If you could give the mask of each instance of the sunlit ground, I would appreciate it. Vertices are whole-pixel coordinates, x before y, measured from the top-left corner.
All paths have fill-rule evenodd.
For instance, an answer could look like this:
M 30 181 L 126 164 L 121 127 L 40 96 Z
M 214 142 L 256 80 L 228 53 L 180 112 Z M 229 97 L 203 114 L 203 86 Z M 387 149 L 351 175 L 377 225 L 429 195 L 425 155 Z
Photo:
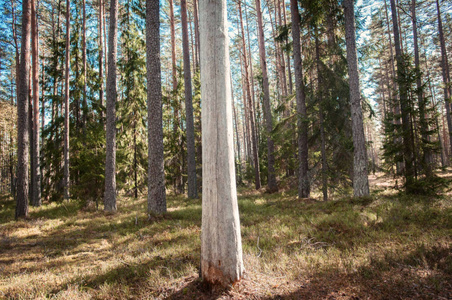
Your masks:
M 371 177 L 372 197 L 360 199 L 343 198 L 325 203 L 314 199 L 298 200 L 295 191 L 286 191 L 271 195 L 242 189 L 239 198 L 246 277 L 228 290 L 207 290 L 198 279 L 200 248 L 201 201 L 168 195 L 168 213 L 163 216 L 149 219 L 146 213 L 146 198 L 143 194 L 139 199 L 118 197 L 118 213 L 110 215 L 92 208 L 83 208 L 77 201 L 47 204 L 39 208 L 31 208 L 30 220 L 14 222 L 14 201 L 5 195 L 0 201 L 0 298 L 15 299 L 215 299 L 441 299 L 452 299 L 452 201 L 450 194 L 437 197 L 429 196 L 406 196 L 394 189 L 395 181 L 381 175 Z M 452 174 L 441 174 L 447 178 Z

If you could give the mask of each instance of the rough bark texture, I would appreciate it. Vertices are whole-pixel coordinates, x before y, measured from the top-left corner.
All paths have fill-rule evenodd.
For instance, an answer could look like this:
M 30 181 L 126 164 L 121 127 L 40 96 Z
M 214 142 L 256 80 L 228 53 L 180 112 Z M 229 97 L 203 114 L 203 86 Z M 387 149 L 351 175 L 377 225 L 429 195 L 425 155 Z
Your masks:
M 40 133 L 39 114 L 40 116 L 39 107 L 39 75 L 38 64 L 39 66 L 38 57 L 38 29 L 36 9 L 36 0 L 32 0 L 31 7 L 31 24 L 32 46 L 32 70 L 33 92 L 33 145 L 32 149 L 33 171 L 33 185 L 31 201 L 32 205 L 37 207 L 41 205 L 41 185 L 40 162 L 40 141 L 39 137 Z
M 29 147 L 29 134 L 28 130 L 29 124 L 28 116 L 29 104 L 28 93 L 29 87 L 30 47 L 30 26 L 31 4 L 29 0 L 23 0 L 22 5 L 22 36 L 20 58 L 19 71 L 17 75 L 18 92 L 17 105 L 18 128 L 17 149 L 17 192 L 15 216 L 16 219 L 28 217 L 28 198 L 29 194 L 28 179 Z
M 159 19 L 159 1 L 147 0 L 146 5 L 146 45 L 147 85 L 148 124 L 148 211 L 155 213 L 163 213 L 167 211 L 166 202 L 165 182 L 164 173 L 163 138 L 162 113 L 161 71 L 160 66 L 160 37 L 159 28 L 160 24 Z
M 118 7 L 118 0 L 112 0 L 110 4 L 110 23 L 108 39 L 108 59 L 107 90 L 106 129 L 106 154 L 105 179 L 104 210 L 108 212 L 115 212 L 117 208 L 116 205 L 116 174 L 115 170 L 116 162 L 116 101 L 117 97 L 116 74 L 117 68 L 116 64 L 117 58 L 117 29 Z
M 245 33 L 243 23 L 241 4 L 241 0 L 237 1 L 238 7 L 239 12 L 241 29 L 242 37 L 242 51 L 244 66 L 245 80 L 245 84 L 248 106 L 248 113 L 249 117 L 251 134 L 252 152 L 254 164 L 255 188 L 259 189 L 261 188 L 260 171 L 259 164 L 258 143 L 255 125 L 254 116 L 254 107 L 252 99 L 251 89 L 250 84 L 248 70 L 248 64 L 245 37 Z
M 188 198 L 197 198 L 196 167 L 196 160 L 194 126 L 193 112 L 192 93 L 191 75 L 189 46 L 188 33 L 187 15 L 186 0 L 181 0 L 181 15 L 182 29 L 183 51 L 184 77 L 185 89 L 185 98 L 186 120 L 187 150 L 187 163 L 188 185 Z
M 199 2 L 200 22 L 201 76 L 201 96 L 203 100 L 202 113 L 202 126 L 203 130 L 202 139 L 203 174 L 202 231 L 201 260 L 201 271 L 203 280 L 208 283 L 226 285 L 239 280 L 242 276 L 244 269 L 243 265 L 239 215 L 237 202 L 234 160 L 231 91 L 228 31 L 226 9 L 226 0 L 204 0 Z
M 310 195 L 310 185 L 308 175 L 308 123 L 307 118 L 305 96 L 303 79 L 300 38 L 300 18 L 297 0 L 291 0 L 292 33 L 293 37 L 294 72 L 295 77 L 297 112 L 298 116 L 297 120 L 298 132 L 298 153 L 299 163 L 298 186 L 298 194 L 299 198 L 308 198 Z
M 69 150 L 69 134 L 70 130 L 69 113 L 69 89 L 70 55 L 70 1 L 68 0 L 66 2 L 66 46 L 65 69 L 65 91 L 64 130 L 64 199 L 68 200 L 70 196 L 69 190 L 70 188 Z
M 365 141 L 363 122 L 363 117 L 361 103 L 358 68 L 358 63 L 356 51 L 355 28 L 354 5 L 354 0 L 344 0 L 345 26 L 348 71 L 349 73 L 349 82 L 350 98 L 353 140 L 354 150 L 353 177 L 353 182 L 354 196 L 357 197 L 369 195 L 369 187 L 367 165 L 367 153 Z
M 407 88 L 406 84 L 402 82 L 405 70 L 405 63 L 403 59 L 400 43 L 396 9 L 395 0 L 390 0 L 391 6 L 393 26 L 394 36 L 394 41 L 396 53 L 397 69 L 397 75 L 399 79 L 399 91 L 400 105 L 402 117 L 402 130 L 404 154 L 406 187 L 406 192 L 410 193 L 414 183 L 413 153 L 412 140 L 410 121 L 410 107 L 407 96 Z
M 442 60 L 441 61 L 442 73 L 444 88 L 444 100 L 446 111 L 446 117 L 448 128 L 450 148 L 452 154 L 452 125 L 450 97 L 451 97 L 450 77 L 448 65 L 448 61 L 443 30 L 441 14 L 439 2 L 440 1 L 436 0 L 437 13 L 438 19 L 438 30 L 440 42 L 441 52 L 441 56 Z
M 260 0 L 256 0 L 256 7 L 258 27 L 258 40 L 259 44 L 260 64 L 262 73 L 263 87 L 263 103 L 265 122 L 267 134 L 267 145 L 268 167 L 268 178 L 267 183 L 268 187 L 268 191 L 272 193 L 277 191 L 278 189 L 275 172 L 274 163 L 275 165 L 274 148 L 274 143 L 272 138 L 271 133 L 273 129 L 273 123 L 271 111 L 270 100 L 269 84 L 267 72 L 267 67 L 265 45 L 265 41 L 263 27 L 262 13 L 261 8 L 261 4 Z

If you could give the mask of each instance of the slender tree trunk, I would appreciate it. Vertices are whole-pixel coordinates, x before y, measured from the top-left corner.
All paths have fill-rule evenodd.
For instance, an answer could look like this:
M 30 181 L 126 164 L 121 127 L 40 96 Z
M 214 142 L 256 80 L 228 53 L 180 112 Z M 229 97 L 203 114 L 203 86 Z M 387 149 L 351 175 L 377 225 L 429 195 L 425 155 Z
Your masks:
M 254 117 L 254 113 L 251 92 L 250 81 L 249 83 L 248 66 L 247 53 L 246 49 L 245 34 L 243 23 L 241 4 L 241 0 L 238 0 L 238 6 L 240 19 L 242 38 L 243 60 L 244 64 L 245 76 L 245 85 L 247 97 L 248 105 L 249 118 L 251 126 L 250 130 L 251 132 L 251 136 L 252 152 L 254 164 L 255 182 L 255 188 L 260 190 L 261 184 L 260 175 L 259 160 L 256 131 Z
M 308 122 L 307 118 L 305 94 L 304 89 L 300 39 L 300 18 L 297 0 L 290 0 L 291 6 L 292 27 L 293 43 L 294 66 L 296 93 L 297 110 L 298 144 L 299 173 L 298 184 L 298 198 L 308 198 L 310 195 L 310 186 L 308 174 Z
M 241 279 L 244 269 L 242 255 L 239 214 L 237 200 L 234 161 L 230 70 L 227 25 L 226 0 L 200 1 L 201 83 L 201 92 L 203 101 L 202 112 L 202 127 L 204 131 L 202 135 L 203 153 L 203 183 L 201 265 L 201 273 L 204 281 L 211 284 L 229 285 Z
M 70 52 L 70 0 L 66 0 L 66 47 L 65 70 L 65 91 L 64 130 L 64 199 L 69 201 L 70 195 L 70 186 L 69 151 L 69 130 L 70 132 L 69 123 L 69 109 L 70 111 L 69 102 L 69 92 Z
M 84 0 L 82 2 L 83 8 L 83 12 L 82 37 L 82 46 L 83 74 L 83 109 L 82 122 L 83 132 L 86 132 L 86 124 L 88 111 L 87 102 L 87 63 L 86 58 L 87 60 L 86 45 L 86 1 Z
M 444 100 L 446 111 L 446 118 L 448 127 L 449 135 L 449 139 L 451 154 L 452 152 L 452 126 L 451 109 L 451 105 L 450 103 L 451 99 L 451 95 L 450 78 L 448 61 L 447 52 L 445 44 L 445 41 L 441 16 L 440 5 L 438 0 L 436 0 L 437 13 L 438 21 L 438 30 L 441 49 L 441 61 L 442 73 L 444 88 Z
M 116 64 L 117 58 L 117 28 L 118 6 L 118 0 L 112 0 L 110 4 L 110 22 L 108 38 L 108 63 L 107 86 L 107 104 L 106 117 L 107 121 L 106 128 L 106 153 L 105 176 L 104 210 L 107 212 L 114 212 L 117 210 L 116 199 L 116 122 L 116 108 L 117 95 L 116 76 L 117 68 Z
M 187 151 L 188 195 L 189 198 L 197 198 L 196 169 L 196 156 L 195 147 L 194 124 L 193 114 L 192 91 L 191 79 L 190 58 L 189 47 L 188 30 L 187 15 L 186 0 L 181 0 L 181 13 L 182 29 L 183 51 L 184 72 L 185 92 L 186 123 L 187 145 Z
M 256 7 L 258 27 L 258 40 L 259 44 L 260 64 L 262 73 L 263 87 L 263 104 L 267 135 L 267 145 L 268 167 L 268 189 L 270 193 L 276 192 L 278 189 L 274 165 L 275 164 L 274 149 L 274 143 L 272 138 L 273 124 L 270 102 L 269 81 L 268 82 L 267 67 L 265 47 L 265 40 L 263 28 L 263 24 L 261 8 L 261 4 L 260 0 L 256 0 Z
M 148 126 L 148 211 L 155 213 L 163 213 L 167 211 L 166 202 L 165 182 L 164 169 L 163 142 L 162 105 L 161 79 L 160 58 L 160 36 L 159 29 L 160 25 L 159 16 L 159 1 L 147 0 L 146 3 L 146 51 L 147 81 Z
M 369 196 L 369 189 L 367 163 L 367 155 L 366 144 L 363 125 L 363 117 L 361 105 L 361 100 L 358 69 L 358 62 L 356 52 L 355 22 L 354 9 L 354 0 L 344 0 L 345 22 L 346 32 L 346 38 L 347 58 L 349 77 L 350 100 L 351 110 L 352 127 L 354 151 L 353 176 L 354 197 Z
M 407 96 L 407 88 L 406 84 L 402 82 L 406 68 L 400 45 L 398 24 L 397 19 L 397 15 L 395 3 L 395 0 L 390 0 L 391 6 L 393 26 L 394 36 L 394 41 L 396 53 L 397 68 L 397 72 L 399 80 L 399 89 L 400 105 L 402 117 L 402 130 L 405 168 L 406 190 L 407 194 L 411 192 L 413 187 L 414 181 L 413 157 L 412 138 L 410 126 L 410 105 Z
M 293 85 L 292 78 L 291 63 L 290 58 L 289 51 L 286 51 L 287 61 L 288 76 L 289 86 L 289 92 L 292 96 L 293 92 Z M 283 2 L 283 10 L 284 22 L 284 26 L 287 26 L 287 20 L 286 13 L 285 0 Z M 288 40 L 286 40 L 285 45 L 286 43 L 286 48 L 288 48 Z
M 103 115 L 104 97 L 104 83 L 103 85 L 104 79 L 103 70 L 104 64 L 103 60 L 104 56 L 103 37 L 103 19 L 104 21 L 103 12 L 103 0 L 99 0 L 99 78 L 100 82 L 99 89 L 99 103 L 101 107 L 100 117 L 101 121 L 103 119 Z
M 194 25 L 195 29 L 194 30 L 195 34 L 195 38 L 196 50 L 197 54 L 196 56 L 198 60 L 194 63 L 196 63 L 196 69 L 198 69 L 199 68 L 200 52 L 199 30 L 198 8 L 198 1 L 196 0 L 193 1 L 194 11 Z
M 28 217 L 28 196 L 29 191 L 28 182 L 29 144 L 29 136 L 28 127 L 30 126 L 28 118 L 29 102 L 29 84 L 30 62 L 30 33 L 31 5 L 30 0 L 22 0 L 22 36 L 20 58 L 19 71 L 17 74 L 18 96 L 17 103 L 18 131 L 17 146 L 17 190 L 15 219 Z
M 419 112 L 422 141 L 423 154 L 422 159 L 422 165 L 426 175 L 429 178 L 432 174 L 432 154 L 429 148 L 426 144 L 429 138 L 427 134 L 428 129 L 428 125 L 425 119 L 425 102 L 423 98 L 422 81 L 421 73 L 420 68 L 420 64 L 418 42 L 417 24 L 416 11 L 416 0 L 412 0 L 411 3 L 412 20 L 413 32 L 413 37 L 415 60 L 415 64 L 417 75 L 416 86 L 417 84 L 417 92 Z

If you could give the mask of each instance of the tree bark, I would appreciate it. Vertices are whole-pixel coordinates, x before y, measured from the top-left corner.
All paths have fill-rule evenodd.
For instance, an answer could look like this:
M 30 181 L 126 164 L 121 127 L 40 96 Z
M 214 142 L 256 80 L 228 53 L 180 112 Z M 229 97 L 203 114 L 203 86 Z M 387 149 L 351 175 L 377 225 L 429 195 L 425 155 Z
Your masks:
M 114 212 L 117 210 L 116 199 L 116 129 L 116 107 L 117 95 L 116 76 L 117 68 L 116 64 L 117 58 L 117 29 L 118 7 L 118 0 L 112 0 L 110 4 L 110 23 L 108 37 L 108 59 L 107 90 L 106 129 L 106 153 L 105 176 L 104 210 L 107 212 Z
M 187 15 L 186 0 L 181 0 L 181 13 L 182 29 L 183 51 L 184 74 L 185 90 L 186 127 L 187 141 L 187 162 L 188 184 L 188 198 L 197 198 L 196 169 L 196 159 L 195 144 L 194 127 L 193 110 L 192 91 L 189 47 L 188 30 Z
M 70 52 L 70 0 L 66 0 L 66 46 L 65 69 L 65 91 L 64 130 L 64 199 L 69 201 L 70 195 L 69 191 L 70 187 L 69 154 L 69 134 L 70 130 L 69 113 L 70 108 L 69 105 L 69 92 Z
M 367 163 L 367 156 L 366 143 L 364 134 L 363 119 L 359 81 L 358 67 L 358 63 L 356 51 L 355 23 L 354 8 L 354 0 L 344 0 L 345 26 L 347 58 L 349 77 L 350 103 L 351 107 L 352 128 L 354 151 L 353 176 L 353 182 L 354 196 L 357 197 L 365 196 L 369 195 L 369 189 Z
M 83 76 L 83 100 L 82 104 L 83 106 L 82 111 L 83 109 L 82 122 L 82 126 L 84 133 L 86 130 L 86 124 L 88 111 L 87 100 L 87 65 L 86 58 L 87 60 L 86 47 L 86 1 L 84 0 L 82 2 L 83 7 L 83 11 L 82 36 L 82 44 Z
M 146 51 L 147 81 L 148 128 L 148 211 L 155 213 L 163 213 L 167 211 L 166 202 L 165 181 L 164 172 L 163 139 L 162 108 L 161 76 L 160 59 L 160 36 L 159 29 L 160 25 L 159 16 L 159 1 L 147 0 L 146 3 Z
M 438 21 L 438 31 L 440 43 L 441 51 L 441 61 L 442 73 L 444 88 L 444 100 L 446 111 L 446 117 L 448 128 L 450 148 L 450 152 L 452 153 L 452 129 L 451 106 L 451 93 L 452 95 L 450 84 L 450 77 L 448 61 L 447 52 L 445 44 L 441 14 L 440 5 L 438 0 L 436 0 L 437 13 Z
M 256 0 L 256 7 L 258 27 L 258 40 L 259 44 L 260 64 L 262 73 L 263 87 L 263 104 L 267 135 L 267 145 L 268 167 L 268 190 L 271 194 L 279 190 L 278 189 L 276 178 L 276 175 L 274 166 L 275 162 L 274 151 L 274 143 L 271 135 L 273 130 L 273 122 L 270 103 L 269 80 L 268 82 L 267 67 L 265 47 L 265 40 L 264 36 L 262 15 L 261 8 L 261 4 L 260 0 Z
M 399 80 L 399 95 L 402 118 L 402 122 L 403 150 L 405 166 L 405 177 L 406 181 L 405 185 L 407 194 L 411 192 L 414 184 L 413 152 L 410 120 L 410 105 L 407 96 L 407 87 L 403 80 L 404 74 L 406 70 L 405 63 L 402 54 L 399 37 L 399 33 L 395 0 L 390 0 L 391 6 L 393 26 L 394 36 L 394 41 L 396 53 L 397 69 L 397 76 Z
M 300 39 L 300 18 L 297 0 L 291 0 L 292 33 L 293 37 L 294 72 L 295 76 L 296 96 L 297 109 L 298 145 L 299 170 L 298 179 L 298 198 L 308 198 L 310 195 L 310 185 L 308 175 L 308 122 L 307 118 L 305 94 L 304 89 Z
M 241 0 L 238 0 L 238 6 L 240 19 L 242 38 L 243 59 L 244 63 L 245 77 L 245 85 L 248 105 L 249 119 L 251 126 L 250 130 L 251 132 L 251 141 L 253 160 L 254 162 L 255 188 L 260 190 L 261 186 L 259 160 L 256 131 L 254 117 L 254 106 L 252 102 L 251 89 L 249 80 L 248 69 L 247 51 L 246 50 L 245 33 L 243 23 L 241 4 Z
M 209 1 L 200 1 L 200 19 L 201 95 L 203 100 L 202 113 L 202 127 L 204 131 L 202 135 L 203 153 L 203 182 L 201 265 L 201 272 L 203 280 L 210 284 L 228 285 L 241 279 L 244 269 L 242 257 L 242 251 L 239 214 L 237 200 L 234 161 L 230 70 L 226 4 L 226 0 L 213 0 Z
M 103 86 L 104 79 L 103 70 L 104 64 L 103 60 L 104 56 L 103 37 L 103 19 L 104 21 L 103 12 L 103 0 L 99 0 L 99 78 L 100 82 L 99 91 L 99 97 L 100 111 L 101 121 L 103 118 L 104 94 L 104 84 Z
M 29 188 L 28 184 L 29 142 L 29 134 L 28 129 L 30 125 L 28 117 L 29 103 L 29 88 L 30 58 L 30 32 L 31 26 L 30 22 L 31 12 L 31 5 L 30 0 L 22 0 L 22 34 L 19 71 L 17 75 L 18 96 L 17 103 L 18 131 L 17 146 L 17 192 L 15 218 L 28 218 L 28 204 Z

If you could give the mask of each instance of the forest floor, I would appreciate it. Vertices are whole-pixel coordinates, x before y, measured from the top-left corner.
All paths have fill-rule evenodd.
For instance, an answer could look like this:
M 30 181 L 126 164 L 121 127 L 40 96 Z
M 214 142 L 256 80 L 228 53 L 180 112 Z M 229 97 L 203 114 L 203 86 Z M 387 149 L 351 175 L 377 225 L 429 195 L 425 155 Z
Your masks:
M 0 299 L 278 299 L 452 299 L 452 197 L 449 190 L 438 197 L 426 196 L 407 196 L 394 189 L 395 182 L 386 177 L 371 176 L 372 196 L 363 199 L 340 198 L 327 202 L 312 199 L 298 200 L 295 191 L 289 190 L 270 195 L 248 189 L 239 189 L 239 204 L 246 274 L 242 280 L 226 290 L 206 290 L 198 277 L 200 247 L 201 201 L 187 199 L 181 196 L 168 196 L 168 213 L 159 217 L 148 218 L 146 214 L 146 196 L 138 198 L 118 197 L 118 213 L 109 215 L 92 207 L 84 207 L 77 201 L 46 204 L 39 208 L 30 208 L 29 220 L 14 221 L 14 201 L 5 195 L 0 200 Z M 441 175 L 452 179 L 452 173 Z

